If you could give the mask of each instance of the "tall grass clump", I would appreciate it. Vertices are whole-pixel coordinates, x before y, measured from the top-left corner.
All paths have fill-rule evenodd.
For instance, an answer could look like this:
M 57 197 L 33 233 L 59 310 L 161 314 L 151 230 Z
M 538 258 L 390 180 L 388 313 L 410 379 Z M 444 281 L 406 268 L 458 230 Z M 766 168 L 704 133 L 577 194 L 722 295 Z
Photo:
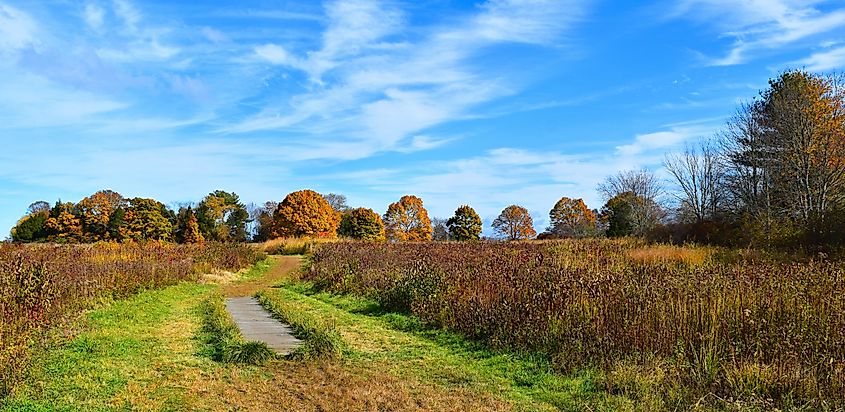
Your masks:
M 301 238 L 279 238 L 270 240 L 256 244 L 257 249 L 269 254 L 278 255 L 308 255 L 314 252 L 321 244 L 337 242 L 338 239 L 313 237 L 303 237 Z
M 201 309 L 203 320 L 202 332 L 206 342 L 211 347 L 211 358 L 226 363 L 239 363 L 261 365 L 277 355 L 263 342 L 251 341 L 244 340 L 237 326 L 226 309 L 223 296 L 219 294 L 215 294 L 203 302 Z
M 278 319 L 290 325 L 295 336 L 303 341 L 303 344 L 292 353 L 292 357 L 306 360 L 315 359 L 336 359 L 342 356 L 344 345 L 342 339 L 333 324 L 302 311 L 285 301 L 279 296 L 271 292 L 261 291 L 256 295 L 260 304 L 272 313 Z
M 60 325 L 83 310 L 104 301 L 127 297 L 142 290 L 168 286 L 184 281 L 195 280 L 203 271 L 216 269 L 235 271 L 250 265 L 264 258 L 264 253 L 244 245 L 209 243 L 198 245 L 180 245 L 165 243 L 152 242 L 143 244 L 125 243 L 103 243 L 83 245 L 0 244 L 0 366 L 0 398 L 9 393 L 25 371 L 32 347 L 40 341 L 44 331 L 55 325 Z
M 307 279 L 330 291 L 357 294 L 375 298 L 386 307 L 415 314 L 430 326 L 451 329 L 494 346 L 546 354 L 561 371 L 598 367 L 608 372 L 607 387 L 614 391 L 623 385 L 612 377 L 631 375 L 620 371 L 641 370 L 649 364 L 664 371 L 659 374 L 682 384 L 671 396 L 692 404 L 704 399 L 737 399 L 770 407 L 806 406 L 812 408 L 845 407 L 845 265 L 825 260 L 792 263 L 758 260 L 723 261 L 706 249 L 659 247 L 651 251 L 638 241 L 574 240 L 551 242 L 400 243 L 338 243 L 324 245 L 314 253 Z

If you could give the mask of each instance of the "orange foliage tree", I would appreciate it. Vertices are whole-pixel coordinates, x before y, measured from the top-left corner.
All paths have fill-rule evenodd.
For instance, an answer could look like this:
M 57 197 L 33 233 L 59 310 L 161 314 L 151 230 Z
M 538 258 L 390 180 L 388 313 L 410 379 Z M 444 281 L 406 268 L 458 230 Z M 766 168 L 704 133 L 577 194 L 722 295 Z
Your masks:
M 550 226 L 548 230 L 557 237 L 582 237 L 595 235 L 597 218 L 596 213 L 589 209 L 582 199 L 573 199 L 566 197 L 562 197 L 550 211 Z
M 407 195 L 400 198 L 400 200 L 389 205 L 388 209 L 384 216 L 384 221 L 387 238 L 396 241 L 427 241 L 432 239 L 432 226 L 426 209 L 424 208 L 422 199 L 412 195 Z
M 45 228 L 47 232 L 49 240 L 60 243 L 69 242 L 78 242 L 83 240 L 83 234 L 81 221 L 74 213 L 74 204 L 69 202 L 65 203 L 57 202 L 45 224 Z
M 504 209 L 498 217 L 493 221 L 492 226 L 495 232 L 501 236 L 509 240 L 514 240 L 529 239 L 536 236 L 536 232 L 533 226 L 533 220 L 526 208 L 516 205 L 510 205 Z
M 274 226 L 273 235 L 277 237 L 299 237 L 306 236 L 335 237 L 340 219 L 340 215 L 332 207 L 319 193 L 311 190 L 302 190 L 288 194 L 276 210 L 274 214 Z
M 196 215 L 191 207 L 189 207 L 183 212 L 184 216 L 183 219 L 179 221 L 179 226 L 177 230 L 177 241 L 184 243 L 204 243 L 204 238 L 199 227 Z
M 127 204 L 122 195 L 112 190 L 104 190 L 96 192 L 92 195 L 81 200 L 76 206 L 81 222 L 84 235 L 87 241 L 97 241 L 113 239 L 118 236 L 116 229 L 117 224 L 115 221 L 119 214 L 115 214 Z

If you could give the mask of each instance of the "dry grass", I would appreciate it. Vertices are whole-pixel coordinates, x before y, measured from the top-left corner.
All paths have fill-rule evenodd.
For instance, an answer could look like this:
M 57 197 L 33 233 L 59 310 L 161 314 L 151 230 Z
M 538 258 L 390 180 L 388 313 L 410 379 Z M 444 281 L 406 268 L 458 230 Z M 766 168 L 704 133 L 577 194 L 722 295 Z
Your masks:
M 314 254 L 308 278 L 321 288 L 372 297 L 388 308 L 413 313 L 431 326 L 449 329 L 497 347 L 543 353 L 564 372 L 597 366 L 608 372 L 645 362 L 662 365 L 664 376 L 673 376 L 683 387 L 666 396 L 666 401 L 690 405 L 701 399 L 740 399 L 748 403 L 763 399 L 776 407 L 845 408 L 845 268 L 840 262 L 818 261 L 791 263 L 765 261 L 726 263 L 713 258 L 713 250 L 664 246 L 648 249 L 633 241 L 575 240 L 554 242 L 492 243 L 408 243 L 404 244 L 342 243 L 324 245 Z
M 279 255 L 304 255 L 312 253 L 319 245 L 327 243 L 339 242 L 340 240 L 335 238 L 304 237 L 300 238 L 278 238 L 260 243 L 254 244 L 258 249 L 268 254 Z
M 684 247 L 672 245 L 650 245 L 652 246 L 639 247 L 631 249 L 625 251 L 625 255 L 634 262 L 641 263 L 660 263 L 664 262 L 673 263 L 681 263 L 689 265 L 700 265 L 709 262 L 712 258 L 714 252 L 710 248 L 702 247 Z
M 261 266 L 254 268 L 255 274 L 242 274 L 240 281 L 226 283 L 221 289 L 221 292 L 228 297 L 252 296 L 261 290 L 298 276 L 301 263 L 301 259 L 294 256 L 270 256 L 265 266 Z
M 430 383 L 424 383 L 408 377 L 400 378 L 389 372 L 390 365 L 381 362 L 367 365 L 353 365 L 330 362 L 314 363 L 301 363 L 286 361 L 269 366 L 269 370 L 259 373 L 232 369 L 218 371 L 207 379 L 205 385 L 192 385 L 189 393 L 191 398 L 203 400 L 195 406 L 211 410 L 227 410 L 266 411 L 270 410 L 305 411 L 486 411 L 511 410 L 511 405 L 488 394 L 480 394 L 465 388 L 446 388 Z

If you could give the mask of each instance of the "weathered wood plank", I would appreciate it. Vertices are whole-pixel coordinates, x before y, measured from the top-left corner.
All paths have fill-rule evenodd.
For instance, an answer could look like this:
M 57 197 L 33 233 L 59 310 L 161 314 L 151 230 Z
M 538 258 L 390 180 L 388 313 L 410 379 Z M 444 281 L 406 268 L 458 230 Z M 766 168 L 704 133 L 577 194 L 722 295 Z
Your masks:
M 259 304 L 257 299 L 252 297 L 226 298 L 226 307 L 245 339 L 263 342 L 278 353 L 285 355 L 290 353 L 302 344 L 302 341 L 294 336 L 290 327 L 273 318 L 270 312 L 265 309 Z

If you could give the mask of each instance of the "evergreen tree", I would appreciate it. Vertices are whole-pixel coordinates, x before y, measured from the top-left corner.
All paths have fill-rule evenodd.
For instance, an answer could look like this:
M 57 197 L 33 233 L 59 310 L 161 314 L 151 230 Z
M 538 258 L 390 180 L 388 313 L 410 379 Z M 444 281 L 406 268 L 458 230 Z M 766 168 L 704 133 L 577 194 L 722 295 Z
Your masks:
M 482 230 L 482 220 L 472 207 L 466 205 L 461 205 L 455 212 L 454 216 L 448 219 L 446 223 L 449 233 L 449 238 L 453 240 L 463 241 L 480 239 L 480 235 Z

